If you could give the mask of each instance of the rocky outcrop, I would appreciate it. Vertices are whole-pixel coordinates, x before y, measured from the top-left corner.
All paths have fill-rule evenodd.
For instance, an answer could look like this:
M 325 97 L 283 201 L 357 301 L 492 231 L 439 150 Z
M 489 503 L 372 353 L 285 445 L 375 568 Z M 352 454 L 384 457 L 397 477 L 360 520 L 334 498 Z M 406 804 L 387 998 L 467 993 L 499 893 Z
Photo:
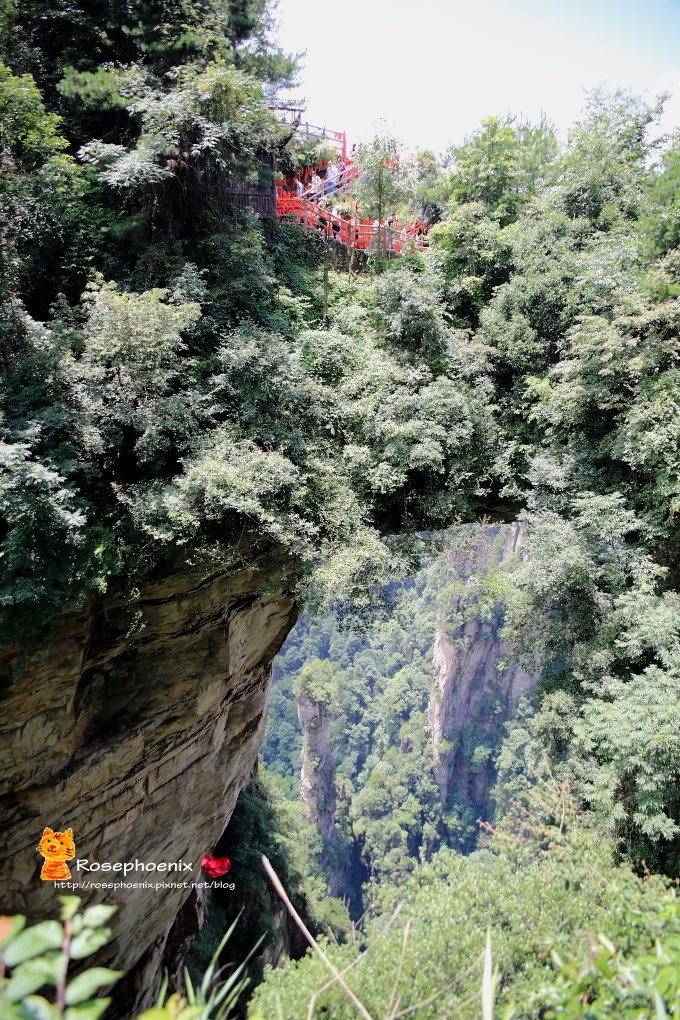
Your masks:
M 345 870 L 340 864 L 342 856 L 336 822 L 336 808 L 335 763 L 329 740 L 329 722 L 328 705 L 322 700 L 316 700 L 306 691 L 299 691 L 297 696 L 298 716 L 302 732 L 301 773 L 300 793 L 305 804 L 307 817 L 321 836 L 322 848 L 319 864 L 327 882 L 329 896 L 342 896 L 346 889 Z
M 80 889 L 86 901 L 114 902 L 120 908 L 113 922 L 114 939 L 100 958 L 129 973 L 118 994 L 118 1015 L 128 1017 L 153 997 L 164 952 L 175 955 L 189 934 L 186 917 L 196 926 L 200 923 L 200 901 L 190 883 L 202 880 L 198 862 L 223 833 L 239 792 L 250 776 L 261 741 L 268 699 L 270 664 L 297 616 L 293 601 L 283 589 L 273 552 L 251 550 L 248 560 L 202 574 L 185 569 L 156 580 L 130 598 L 108 597 L 58 617 L 39 652 L 29 654 L 16 647 L 0 653 L 0 884 L 2 909 L 41 919 L 55 914 L 58 890 L 39 879 L 41 859 L 35 850 L 44 826 L 73 829 L 78 857 L 99 862 L 189 862 L 192 868 L 178 876 L 133 872 L 124 881 L 183 881 L 188 887 L 160 888 Z M 74 881 L 122 879 L 120 875 L 85 874 L 70 863 Z
M 433 768 L 442 803 L 447 807 L 468 808 L 477 814 L 485 812 L 487 794 L 494 779 L 492 753 L 502 735 L 504 723 L 513 715 L 519 696 L 533 687 L 536 679 L 516 662 L 508 661 L 508 650 L 500 636 L 503 620 L 503 606 L 495 605 L 490 620 L 485 613 L 465 613 L 479 576 L 518 553 L 522 538 L 522 524 L 514 524 L 468 530 L 470 539 L 449 556 L 449 575 L 465 584 L 463 592 L 448 601 L 445 614 L 450 623 L 438 628 L 435 641 L 428 707 L 428 726 L 433 748 Z

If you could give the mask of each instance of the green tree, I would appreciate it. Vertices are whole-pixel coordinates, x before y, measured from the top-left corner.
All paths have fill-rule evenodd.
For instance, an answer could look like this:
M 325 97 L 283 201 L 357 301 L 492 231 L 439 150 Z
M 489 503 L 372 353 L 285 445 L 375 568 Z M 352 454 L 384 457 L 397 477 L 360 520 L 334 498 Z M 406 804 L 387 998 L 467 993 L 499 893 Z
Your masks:
M 604 932 L 619 950 L 623 960 L 652 974 L 668 973 L 668 955 L 675 959 L 679 917 L 674 893 L 659 880 L 641 881 L 627 868 L 614 866 L 611 849 L 580 830 L 558 784 L 550 782 L 535 787 L 533 812 L 518 819 L 520 836 L 507 831 L 496 834 L 488 848 L 466 858 L 443 850 L 430 863 L 416 868 L 410 877 L 376 888 L 373 907 L 356 942 L 323 947 L 372 1017 L 386 1016 L 395 1002 L 424 1020 L 445 1015 L 479 1017 L 487 931 L 491 941 L 494 965 L 498 973 L 497 1005 L 501 1015 L 544 1016 L 549 1005 L 559 1002 L 554 987 L 567 999 L 571 990 L 561 971 L 565 961 L 588 959 L 594 932 Z M 317 1005 L 341 1019 L 357 1013 L 317 956 L 309 952 L 303 960 L 276 970 L 268 969 L 251 1003 L 249 1016 L 277 1014 L 303 1019 L 314 994 Z M 677 981 L 661 979 L 655 990 L 636 988 L 671 1011 L 677 1004 Z M 616 993 L 611 970 L 604 966 L 591 980 L 604 1005 Z M 649 967 L 657 938 L 667 941 L 667 951 L 653 968 Z M 577 966 L 567 973 L 573 982 Z
M 448 186 L 453 202 L 458 205 L 478 202 L 504 226 L 516 219 L 519 210 L 554 173 L 552 167 L 557 156 L 557 142 L 554 130 L 545 119 L 536 126 L 510 118 L 491 117 L 484 120 L 480 128 L 460 146 L 450 149 L 446 159 L 453 165 L 449 177 Z
M 400 153 L 398 144 L 395 138 L 387 136 L 376 136 L 372 142 L 359 146 L 354 157 L 361 176 L 354 189 L 362 211 L 366 216 L 377 219 L 381 223 L 389 217 L 394 216 L 408 203 L 412 192 L 413 169 L 409 161 Z M 385 242 L 377 236 L 376 243 L 384 246 Z
M 643 203 L 643 213 L 640 220 L 640 229 L 651 257 L 659 257 L 674 249 L 680 248 L 680 131 L 675 131 L 668 146 L 661 154 L 657 162 L 650 172 L 650 176 Z

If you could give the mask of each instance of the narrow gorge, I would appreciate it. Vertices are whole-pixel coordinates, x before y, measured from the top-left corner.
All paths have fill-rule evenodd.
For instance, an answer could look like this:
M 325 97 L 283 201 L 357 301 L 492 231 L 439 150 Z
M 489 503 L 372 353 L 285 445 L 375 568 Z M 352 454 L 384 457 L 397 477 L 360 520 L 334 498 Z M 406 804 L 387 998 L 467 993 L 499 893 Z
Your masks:
M 680 1017 L 680 512 L 680 134 L 672 100 L 648 98 L 675 74 L 680 19 L 660 0 L 621 17 L 556 0 L 558 10 L 484 11 L 435 0 L 429 9 L 377 0 L 374 32 L 367 5 L 337 12 L 351 52 L 411 52 L 415 20 L 436 29 L 421 76 L 363 56 L 357 100 L 312 12 L 273 0 L 0 0 L 0 1020 L 295 1020 L 539 1018 Z M 636 89 L 587 88 L 584 67 L 617 67 Z M 528 82 L 534 118 L 506 112 Z M 404 128 L 403 137 L 367 129 L 384 114 Z M 465 61 L 485 83 L 472 101 Z
M 495 759 L 522 694 L 530 694 L 538 680 L 538 671 L 530 673 L 502 638 L 505 610 L 502 601 L 483 597 L 491 574 L 510 570 L 522 556 L 523 526 L 516 523 L 504 525 L 467 525 L 440 536 L 417 574 L 390 588 L 394 614 L 363 633 L 343 630 L 334 620 L 302 617 L 275 662 L 272 707 L 263 753 L 267 769 L 286 778 L 292 799 L 300 798 L 304 819 L 311 823 L 319 843 L 311 849 L 313 864 L 332 899 L 350 896 L 356 916 L 362 912 L 362 883 L 379 874 L 381 868 L 408 870 L 446 845 L 468 852 L 476 847 L 477 819 L 490 820 L 494 813 L 491 794 L 496 778 Z
M 9 909 L 35 919 L 50 911 L 56 891 L 36 879 L 41 861 L 34 848 L 44 826 L 59 823 L 74 830 L 78 858 L 93 861 L 189 862 L 186 879 L 200 881 L 200 857 L 212 851 L 226 830 L 238 796 L 251 779 L 265 730 L 272 662 L 294 626 L 298 610 L 285 588 L 285 566 L 271 547 L 244 546 L 230 566 L 203 572 L 180 563 L 128 597 L 91 598 L 83 608 L 60 614 L 46 633 L 41 652 L 29 655 L 18 646 L 2 650 L 2 827 L 0 873 Z M 432 749 L 415 767 L 433 769 L 444 808 L 455 792 L 458 805 L 479 807 L 493 778 L 490 760 L 480 770 L 463 750 L 465 732 L 489 733 L 492 743 L 530 679 L 517 667 L 498 673 L 497 663 L 506 653 L 498 634 L 502 615 L 490 622 L 468 621 L 455 633 L 438 627 L 432 657 L 431 638 L 425 638 L 431 678 L 427 711 L 418 715 L 424 746 Z M 124 970 L 127 978 L 115 988 L 115 1009 L 122 1018 L 151 1003 L 165 969 L 176 975 L 185 952 L 206 919 L 207 905 L 200 890 L 109 889 L 87 890 L 88 873 L 73 869 L 73 878 L 86 902 L 108 902 L 120 908 L 113 921 L 113 940 L 100 954 L 101 963 Z M 308 819 L 321 839 L 318 867 L 331 898 L 361 900 L 360 881 L 370 875 L 370 861 L 361 861 L 362 836 L 348 838 L 347 820 L 352 809 L 346 770 L 338 785 L 337 739 L 331 652 L 325 666 L 296 691 L 296 710 L 300 733 L 301 795 Z M 515 525 L 479 530 L 472 557 L 447 553 L 445 571 L 458 579 L 486 571 L 493 559 L 504 561 L 518 547 L 522 529 Z M 134 871 L 132 880 L 154 884 L 164 875 Z M 285 917 L 279 917 L 280 940 L 286 946 Z M 432 590 L 423 598 L 433 622 Z M 447 612 L 463 611 L 463 596 Z M 420 701 L 428 695 L 426 679 L 420 686 Z M 277 958 L 274 943 L 263 959 Z M 387 801 L 388 814 L 398 806 Z

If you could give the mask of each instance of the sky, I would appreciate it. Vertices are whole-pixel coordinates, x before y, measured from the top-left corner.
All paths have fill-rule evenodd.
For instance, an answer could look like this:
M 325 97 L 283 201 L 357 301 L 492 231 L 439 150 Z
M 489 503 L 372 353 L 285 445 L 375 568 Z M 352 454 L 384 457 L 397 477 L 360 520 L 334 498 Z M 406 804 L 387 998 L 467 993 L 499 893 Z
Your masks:
M 442 152 L 451 144 L 458 144 L 477 127 L 484 116 L 512 113 L 536 121 L 544 112 L 564 136 L 583 106 L 584 90 L 595 86 L 628 87 L 650 99 L 663 91 L 674 91 L 661 125 L 665 131 L 680 124 L 680 0 L 458 0 L 279 0 L 277 12 L 279 41 L 288 52 L 304 52 L 297 96 L 306 98 L 307 120 L 334 130 L 346 130 L 351 143 L 367 140 L 380 130 L 394 134 L 405 146 Z

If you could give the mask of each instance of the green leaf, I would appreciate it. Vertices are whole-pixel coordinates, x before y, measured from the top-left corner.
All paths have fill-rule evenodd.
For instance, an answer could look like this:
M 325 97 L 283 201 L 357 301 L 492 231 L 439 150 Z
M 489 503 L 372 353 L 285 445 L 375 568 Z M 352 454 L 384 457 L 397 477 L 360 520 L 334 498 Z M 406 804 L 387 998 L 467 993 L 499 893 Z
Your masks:
M 167 991 L 169 982 L 168 974 L 165 971 L 163 978 L 156 1002 L 156 1007 L 162 1007 L 165 1001 Z
M 49 1002 L 41 996 L 30 995 L 21 1003 L 21 1016 L 27 1020 L 59 1020 L 59 1011 L 55 1005 Z
M 12 968 L 47 951 L 61 947 L 64 937 L 64 929 L 58 921 L 44 921 L 39 924 L 24 930 L 12 940 L 5 953 L 5 963 Z
M 63 896 L 59 898 L 62 905 L 61 914 L 62 920 L 71 920 L 76 913 L 80 905 L 80 898 L 76 896 Z
M 239 911 L 237 916 L 224 934 L 213 955 L 203 977 L 200 989 L 203 999 L 207 998 L 215 971 L 219 964 L 220 954 L 230 939 L 240 919 L 242 911 Z
M 100 967 L 94 967 L 76 976 L 68 985 L 65 995 L 65 1001 L 67 1005 L 73 1005 L 81 1003 L 90 998 L 102 987 L 112 984 L 122 976 L 122 972 Z
M 81 959 L 92 954 L 108 942 L 111 933 L 109 928 L 86 928 L 74 938 L 71 944 L 70 954 L 73 959 Z
M 57 952 L 45 957 L 38 957 L 20 964 L 14 971 L 5 989 L 5 993 L 8 999 L 13 1002 L 18 1002 L 46 984 L 56 985 L 61 975 L 64 964 L 62 953 Z
M 97 1020 L 104 1013 L 111 1001 L 111 998 L 100 998 L 90 1002 L 74 1006 L 67 1008 L 64 1014 L 64 1020 Z
M 188 970 L 186 967 L 184 973 L 186 988 L 186 994 L 187 1000 L 190 1005 L 194 1005 L 196 1002 L 196 996 L 191 977 Z
M 83 914 L 83 922 L 85 927 L 90 928 L 97 928 L 107 923 L 117 910 L 116 906 L 101 904 L 96 904 L 87 908 Z

